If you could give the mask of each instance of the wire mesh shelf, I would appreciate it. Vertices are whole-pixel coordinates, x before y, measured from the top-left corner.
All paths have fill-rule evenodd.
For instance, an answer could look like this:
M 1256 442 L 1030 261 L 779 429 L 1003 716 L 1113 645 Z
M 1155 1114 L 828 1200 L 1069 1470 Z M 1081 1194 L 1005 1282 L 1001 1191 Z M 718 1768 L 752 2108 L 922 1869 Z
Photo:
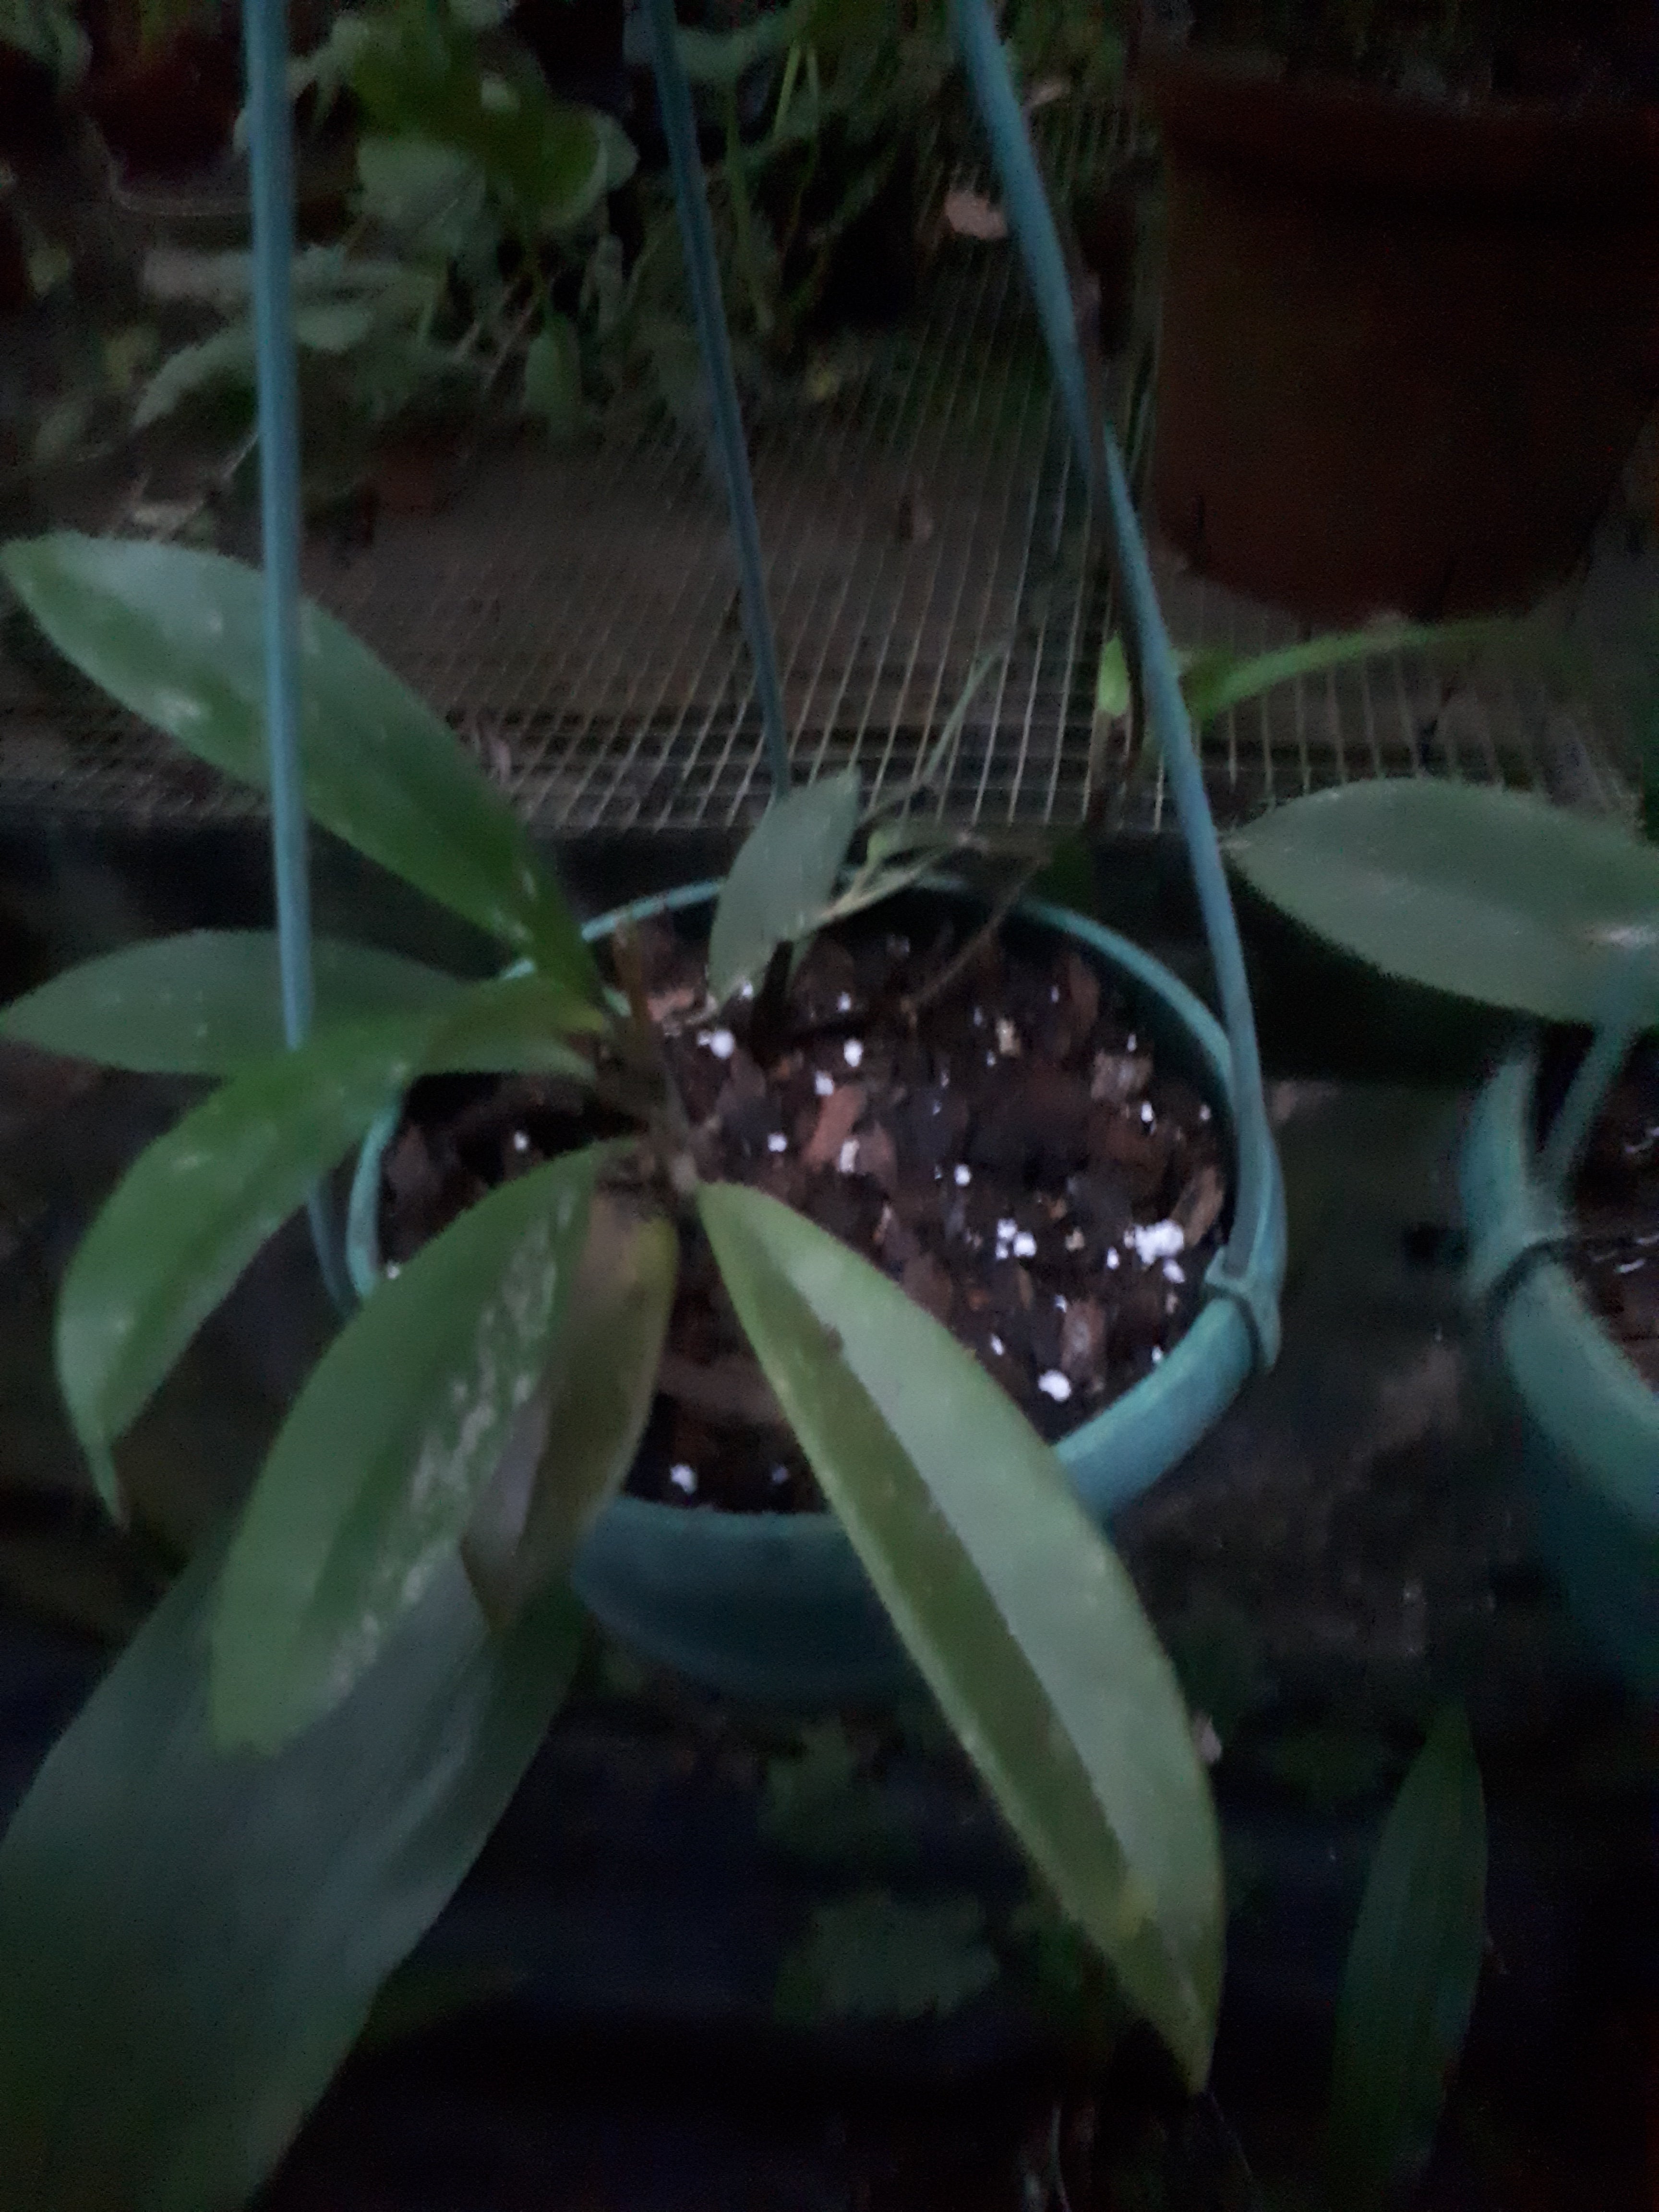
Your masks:
M 1079 485 L 1012 246 L 952 240 L 940 249 L 922 310 L 902 331 L 830 349 L 808 373 L 810 406 L 780 410 L 752 426 L 756 490 L 796 776 L 856 763 L 872 799 L 908 783 L 987 653 L 1002 656 L 977 689 L 932 805 L 953 821 L 1170 829 L 1156 754 L 1094 727 L 1095 668 L 1112 619 L 1103 564 L 1085 561 Z M 759 811 L 770 792 L 723 501 L 713 465 L 696 435 L 656 427 L 561 453 L 528 445 L 482 459 L 448 511 L 419 518 L 383 514 L 372 546 L 347 556 L 316 543 L 307 552 L 307 589 L 356 630 L 452 723 L 537 829 L 550 833 L 736 827 Z M 1432 772 L 1508 784 L 1603 808 L 1626 806 L 1615 716 L 1492 663 L 1457 680 L 1424 665 L 1389 660 L 1287 686 L 1206 732 L 1203 761 L 1218 817 L 1226 823 L 1322 784 L 1381 775 Z M 185 757 L 72 679 L 0 653 L 0 807 L 169 823 L 247 817 L 263 802 Z M 1161 557 L 1159 583 L 1177 644 L 1266 647 L 1297 635 L 1285 619 L 1188 575 Z M 1071 106 L 1042 118 L 1048 167 L 1073 186 L 1107 169 L 1127 146 L 1131 125 L 1122 110 Z

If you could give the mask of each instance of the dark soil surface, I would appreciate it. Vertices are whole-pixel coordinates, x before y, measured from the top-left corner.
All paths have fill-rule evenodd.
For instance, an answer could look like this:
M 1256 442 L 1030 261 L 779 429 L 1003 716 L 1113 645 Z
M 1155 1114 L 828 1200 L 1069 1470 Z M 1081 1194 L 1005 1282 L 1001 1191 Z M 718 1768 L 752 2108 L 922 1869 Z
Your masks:
M 782 1033 L 764 1047 L 749 1033 L 750 1003 L 709 1014 L 701 945 L 659 926 L 642 942 L 650 1003 L 694 1131 L 700 1172 L 763 1188 L 866 1254 L 949 1327 L 1051 1440 L 1063 1436 L 1151 1371 L 1196 1314 L 1205 1270 L 1224 1231 L 1228 1196 L 1221 1130 L 1193 1087 L 1160 1067 L 1099 971 L 1066 942 L 1042 934 L 988 944 L 950 987 L 909 1017 L 904 1008 L 961 951 L 975 924 L 919 902 L 902 915 L 915 939 L 884 924 L 817 943 L 796 977 Z M 744 1510 L 810 1510 L 820 1503 L 814 1482 L 748 1349 L 702 1238 L 688 1230 L 659 1394 L 630 1487 L 653 1498 Z M 599 1133 L 603 1125 L 570 1085 L 519 1078 L 430 1080 L 418 1086 L 386 1159 L 380 1229 L 385 1257 L 399 1263 L 493 1184 Z
M 1650 1386 L 1659 1389 L 1659 1048 L 1650 1042 L 1635 1053 L 1607 1102 L 1581 1172 L 1576 1194 L 1578 1220 L 1584 1237 L 1570 1257 L 1572 1271 L 1590 1305 Z

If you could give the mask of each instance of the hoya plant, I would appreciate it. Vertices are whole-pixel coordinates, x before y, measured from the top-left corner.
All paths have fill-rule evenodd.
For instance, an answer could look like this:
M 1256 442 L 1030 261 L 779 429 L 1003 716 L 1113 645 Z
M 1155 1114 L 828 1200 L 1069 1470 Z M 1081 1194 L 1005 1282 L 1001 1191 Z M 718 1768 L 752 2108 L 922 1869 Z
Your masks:
M 969 1353 L 896 1285 L 826 1232 L 760 1191 L 702 1177 L 623 931 L 606 974 L 523 828 L 445 726 L 341 627 L 311 606 L 301 613 L 303 768 L 311 817 L 497 940 L 508 972 L 471 983 L 363 945 L 317 945 L 313 1034 L 283 1049 L 275 944 L 262 933 L 201 933 L 137 945 L 71 971 L 7 1010 L 7 1035 L 119 1066 L 210 1078 L 216 1087 L 133 1163 L 87 1234 L 63 1281 L 55 1341 L 63 1395 L 105 1505 L 123 1516 L 122 1438 L 254 1255 L 416 1077 L 439 1072 L 553 1072 L 602 1096 L 620 1133 L 550 1161 L 482 1197 L 350 1315 L 300 1392 L 234 1522 L 194 1560 L 51 1756 L 0 1848 L 0 2202 L 68 2207 L 228 2204 L 258 2185 L 359 2032 L 379 1985 L 435 1917 L 502 1809 L 570 1679 L 577 1625 L 565 1572 L 593 1516 L 628 1473 L 649 1409 L 684 1233 L 701 1227 L 766 1379 L 911 1655 L 1042 1879 L 1195 2085 L 1206 2074 L 1221 1982 L 1222 1891 L 1214 1814 L 1177 1685 L 1121 1565 L 1079 1505 L 1054 1455 Z M 183 548 L 58 536 L 7 547 L 4 574 L 47 636 L 94 681 L 213 766 L 254 784 L 265 775 L 259 576 L 228 558 Z M 843 780 L 773 807 L 733 872 L 711 939 L 715 991 L 777 988 L 791 942 L 823 916 L 859 818 L 856 787 Z M 865 886 L 918 863 L 898 835 L 860 865 Z

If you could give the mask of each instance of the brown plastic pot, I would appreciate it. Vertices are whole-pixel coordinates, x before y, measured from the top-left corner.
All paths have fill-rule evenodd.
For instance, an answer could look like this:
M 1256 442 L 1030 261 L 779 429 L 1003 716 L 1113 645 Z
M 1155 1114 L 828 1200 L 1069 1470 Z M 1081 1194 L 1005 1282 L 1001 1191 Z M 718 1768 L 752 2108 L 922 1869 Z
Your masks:
M 1251 77 L 1212 57 L 1160 56 L 1146 70 L 1169 161 L 1167 250 L 1152 496 L 1162 529 L 1201 571 L 1313 619 L 1354 618 L 1382 608 L 1419 617 L 1528 605 L 1576 565 L 1659 391 L 1659 109 L 1632 106 L 1565 112 L 1547 103 L 1500 102 L 1460 111 L 1340 82 Z

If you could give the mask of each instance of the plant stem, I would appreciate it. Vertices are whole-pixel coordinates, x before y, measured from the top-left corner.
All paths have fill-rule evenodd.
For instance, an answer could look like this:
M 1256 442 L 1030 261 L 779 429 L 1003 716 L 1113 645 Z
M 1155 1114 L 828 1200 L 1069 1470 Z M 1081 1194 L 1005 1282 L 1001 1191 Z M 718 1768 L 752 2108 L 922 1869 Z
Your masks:
M 1029 862 L 1020 868 L 999 897 L 985 921 L 948 963 L 921 988 L 902 1001 L 901 1011 L 914 1029 L 919 1014 L 946 993 L 974 963 L 1000 931 L 1005 921 L 1040 870 L 1040 862 Z

